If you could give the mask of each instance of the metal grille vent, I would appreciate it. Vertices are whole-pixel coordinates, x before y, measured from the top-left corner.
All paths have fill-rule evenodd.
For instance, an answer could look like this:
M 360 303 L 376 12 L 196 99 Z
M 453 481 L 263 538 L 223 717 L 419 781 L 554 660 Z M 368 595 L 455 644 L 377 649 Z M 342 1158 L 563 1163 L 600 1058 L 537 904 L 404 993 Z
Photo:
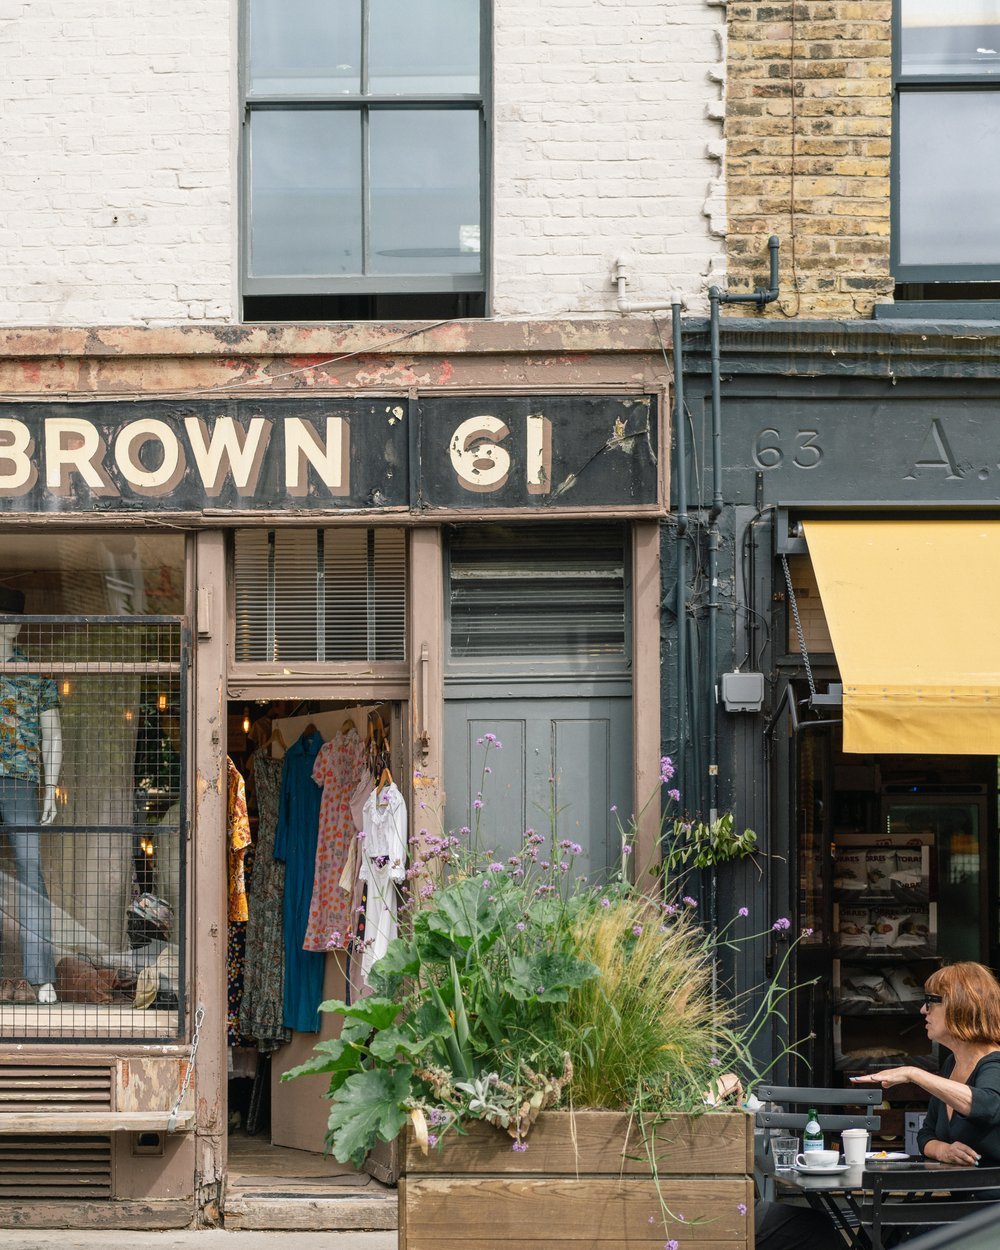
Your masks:
M 0 1135 L 0 1201 L 67 1200 L 110 1199 L 112 1192 L 112 1148 L 110 1135 L 65 1135 L 28 1133 Z M 0 1065 L 0 1113 L 100 1111 L 112 1109 L 112 1069 L 108 1066 Z
M 111 1199 L 111 1135 L 67 1136 L 27 1134 L 0 1136 L 0 1201 L 70 1200 Z
M 8 1113 L 37 1111 L 51 1113 L 60 1112 L 112 1110 L 112 1072 L 109 1066 L 0 1065 L 0 1112 Z

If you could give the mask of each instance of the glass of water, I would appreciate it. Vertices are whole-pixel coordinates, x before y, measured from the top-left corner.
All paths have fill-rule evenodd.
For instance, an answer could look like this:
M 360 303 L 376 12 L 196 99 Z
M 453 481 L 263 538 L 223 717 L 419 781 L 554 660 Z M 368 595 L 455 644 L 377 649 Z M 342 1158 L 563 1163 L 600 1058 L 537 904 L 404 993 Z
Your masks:
M 774 1160 L 775 1169 L 779 1171 L 794 1170 L 796 1162 L 796 1158 L 799 1151 L 799 1139 L 795 1136 L 778 1136 L 771 1139 L 771 1147 Z

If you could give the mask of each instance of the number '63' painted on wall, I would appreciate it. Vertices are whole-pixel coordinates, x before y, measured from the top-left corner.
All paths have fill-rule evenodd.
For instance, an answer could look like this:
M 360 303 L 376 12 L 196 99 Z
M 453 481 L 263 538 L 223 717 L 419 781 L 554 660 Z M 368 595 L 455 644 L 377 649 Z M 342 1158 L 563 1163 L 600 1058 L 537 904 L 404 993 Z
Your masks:
M 799 428 L 791 440 L 794 445 L 790 446 L 788 440 L 777 427 L 765 427 L 759 431 L 753 443 L 752 454 L 753 462 L 758 469 L 769 470 L 780 467 L 788 457 L 795 467 L 802 469 L 814 469 L 823 461 L 824 451 L 817 441 L 819 430 Z

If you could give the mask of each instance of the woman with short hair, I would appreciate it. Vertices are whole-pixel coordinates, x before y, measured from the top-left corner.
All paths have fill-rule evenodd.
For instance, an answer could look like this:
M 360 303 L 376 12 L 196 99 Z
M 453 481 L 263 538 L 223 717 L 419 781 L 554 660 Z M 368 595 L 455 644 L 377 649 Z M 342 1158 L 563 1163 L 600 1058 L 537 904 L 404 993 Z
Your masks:
M 962 962 L 937 969 L 926 981 L 923 1011 L 928 1039 L 944 1046 L 952 1053 L 939 1076 L 911 1064 L 853 1078 L 854 1083 L 880 1084 L 885 1088 L 904 1083 L 914 1083 L 931 1095 L 927 1115 L 917 1139 L 922 1154 L 928 1159 L 957 1166 L 971 1166 L 981 1161 L 987 1166 L 1000 1166 L 1000 984 L 989 968 L 975 962 Z

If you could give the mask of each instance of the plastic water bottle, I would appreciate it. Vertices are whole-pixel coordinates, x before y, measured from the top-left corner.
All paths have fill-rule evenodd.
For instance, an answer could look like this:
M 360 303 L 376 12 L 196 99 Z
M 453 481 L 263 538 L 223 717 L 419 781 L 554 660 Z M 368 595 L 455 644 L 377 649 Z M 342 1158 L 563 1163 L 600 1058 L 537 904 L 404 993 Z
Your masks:
M 803 1135 L 803 1153 L 807 1155 L 810 1151 L 824 1150 L 824 1140 L 816 1109 L 809 1109 L 808 1116 Z

